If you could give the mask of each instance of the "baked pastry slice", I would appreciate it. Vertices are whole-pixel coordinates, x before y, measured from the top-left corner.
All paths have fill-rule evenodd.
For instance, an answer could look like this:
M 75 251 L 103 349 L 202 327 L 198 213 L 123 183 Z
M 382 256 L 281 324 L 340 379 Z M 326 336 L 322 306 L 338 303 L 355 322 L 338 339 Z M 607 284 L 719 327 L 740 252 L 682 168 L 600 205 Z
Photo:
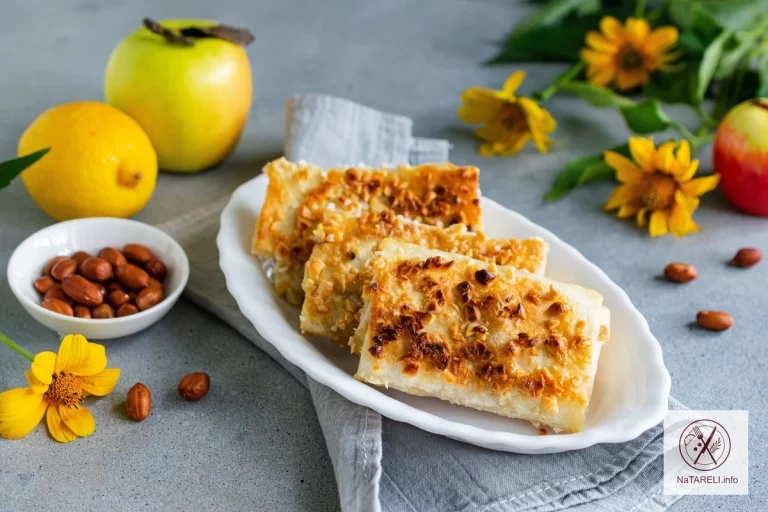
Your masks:
M 461 223 L 468 225 L 470 230 L 479 230 L 481 226 L 481 210 L 479 204 L 479 170 L 472 166 L 458 167 L 448 163 L 413 167 L 405 165 L 392 169 L 324 169 L 311 164 L 295 163 L 281 158 L 268 164 L 264 171 L 269 178 L 267 193 L 256 228 L 252 246 L 252 253 L 275 258 L 273 280 L 276 291 L 293 304 L 300 304 L 303 298 L 302 281 L 305 263 L 308 259 L 316 242 L 312 234 L 326 214 L 341 211 L 359 215 L 366 211 L 380 212 L 387 210 L 427 224 L 445 226 Z
M 347 345 L 360 322 L 363 287 L 371 282 L 373 276 L 372 259 L 378 243 L 387 237 L 429 248 L 462 254 L 501 265 L 510 265 L 535 273 L 544 273 L 548 244 L 540 238 L 517 239 L 490 239 L 481 233 L 469 232 L 464 225 L 458 224 L 445 229 L 416 222 L 385 210 L 379 213 L 368 212 L 359 217 L 343 213 L 330 214 L 316 229 L 314 234 L 319 242 L 331 238 L 337 241 L 321 243 L 315 246 L 305 268 L 303 287 L 305 295 L 301 316 L 301 328 L 304 333 L 328 337 L 337 344 Z M 351 345 L 352 352 L 359 354 L 361 346 L 359 342 Z
M 428 249 L 387 239 L 383 241 L 374 261 L 374 279 L 364 294 L 365 304 L 361 326 L 364 331 L 364 346 L 355 378 L 371 384 L 394 388 L 411 394 L 434 397 L 477 409 L 552 427 L 557 432 L 576 432 L 583 428 L 602 344 L 608 340 L 609 314 L 597 292 L 558 282 L 508 266 L 498 266 L 462 256 Z

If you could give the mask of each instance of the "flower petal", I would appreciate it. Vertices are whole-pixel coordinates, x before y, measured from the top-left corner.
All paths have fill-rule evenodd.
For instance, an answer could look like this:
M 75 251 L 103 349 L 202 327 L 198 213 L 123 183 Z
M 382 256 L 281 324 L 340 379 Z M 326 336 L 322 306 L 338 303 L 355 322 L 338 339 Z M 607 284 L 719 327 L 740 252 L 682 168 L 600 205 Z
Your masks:
M 640 202 L 631 202 L 620 207 L 620 208 L 617 214 L 617 218 L 625 218 L 630 217 L 636 215 L 640 208 Z
M 624 69 L 618 71 L 617 84 L 618 89 L 623 90 L 629 90 L 644 84 L 648 82 L 649 76 L 647 70 L 641 68 L 628 70 Z
M 708 176 L 694 179 L 679 185 L 684 194 L 691 197 L 697 197 L 716 188 L 719 182 L 720 176 L 721 175 L 715 174 Z
M 60 442 L 65 443 L 76 440 L 78 436 L 68 427 L 64 423 L 60 414 L 60 404 L 55 404 L 48 408 L 46 416 L 49 433 L 54 439 Z
M 46 351 L 35 355 L 34 360 L 31 366 L 30 370 L 37 380 L 43 384 L 48 385 L 52 382 L 52 377 L 55 372 L 55 365 L 58 357 L 52 352 Z
M 648 172 L 653 172 L 655 169 L 655 158 L 656 152 L 652 138 L 640 137 L 630 137 L 628 143 L 631 155 L 634 161 L 644 170 Z
M 668 173 L 672 173 L 674 160 L 674 150 L 677 145 L 675 141 L 670 140 L 664 143 L 657 149 L 655 162 L 656 170 Z
M 636 218 L 637 225 L 641 227 L 645 227 L 646 226 L 648 221 L 647 217 L 648 209 L 646 208 L 640 208 L 637 213 Z
M 617 43 L 611 41 L 599 33 L 597 32 L 591 31 L 586 34 L 586 43 L 591 49 L 605 53 L 614 54 L 618 51 L 619 47 Z
M 666 235 L 668 231 L 668 213 L 665 209 L 660 209 L 652 212 L 650 217 L 649 230 L 651 237 L 657 237 Z
M 663 26 L 652 31 L 647 40 L 646 45 L 646 50 L 652 53 L 660 54 L 661 53 L 675 45 L 678 39 L 679 35 L 677 28 L 673 26 Z
M 502 89 L 502 93 L 506 96 L 510 97 L 514 97 L 515 93 L 525 79 L 525 73 L 522 69 L 511 74 L 506 80 L 504 84 Z
M 686 170 L 678 175 L 678 182 L 683 183 L 691 180 L 695 174 L 698 168 L 699 164 L 699 160 L 693 160 L 687 170 Z
M 95 430 L 95 420 L 91 412 L 86 408 L 82 406 L 77 406 L 69 407 L 59 404 L 59 413 L 65 425 L 75 434 L 80 437 L 85 437 L 91 435 Z
M 55 372 L 58 373 L 62 372 L 71 373 L 80 376 L 94 375 L 104 370 L 107 364 L 107 360 L 104 346 L 93 343 L 89 343 L 85 337 L 78 334 L 66 336 L 62 341 L 56 363 Z
M 632 184 L 624 184 L 615 188 L 605 205 L 604 204 L 604 209 L 608 211 L 618 208 L 623 205 L 628 203 L 640 196 L 642 192 L 642 188 Z
M 623 183 L 638 183 L 642 182 L 646 174 L 640 169 L 630 160 L 617 152 L 611 151 L 604 151 L 604 160 L 609 166 L 616 170 L 617 179 Z
M 669 228 L 671 233 L 678 237 L 682 237 L 689 233 L 695 232 L 701 229 L 696 225 L 692 218 L 693 210 L 689 210 L 687 203 L 687 201 L 681 199 L 682 194 L 676 194 L 675 202 L 669 217 Z
M 42 382 L 35 377 L 31 370 L 24 373 L 30 388 L 37 394 L 43 394 L 49 389 L 49 385 Z
M 458 109 L 457 114 L 460 119 L 469 124 L 485 124 L 495 118 L 502 105 L 503 101 L 496 96 L 496 92 L 489 89 L 478 87 L 470 87 L 462 95 L 462 101 L 464 104 Z
M 601 66 L 610 65 L 613 61 L 614 55 L 608 53 L 604 53 L 589 49 L 585 48 L 580 51 L 580 56 L 586 63 Z
M 120 376 L 120 369 L 116 368 L 109 368 L 95 375 L 83 377 L 81 378 L 83 390 L 91 395 L 100 396 L 105 396 L 112 392 L 117 383 Z
M 629 17 L 625 22 L 625 32 L 626 38 L 634 42 L 638 46 L 642 45 L 648 39 L 650 32 L 650 25 L 644 18 L 637 19 L 633 17 Z
M 691 150 L 690 145 L 687 140 L 683 139 L 680 144 L 676 152 L 676 157 L 679 164 L 683 166 L 687 169 L 690 165 L 691 161 Z
M 19 439 L 24 437 L 32 431 L 41 421 L 48 404 L 42 395 L 35 393 L 32 389 L 24 388 L 16 388 L 0 394 L 0 437 L 7 439 Z
M 607 85 L 613 81 L 616 74 L 616 70 L 612 65 L 608 66 L 602 66 L 590 65 L 587 71 L 587 78 L 590 83 L 603 86 Z
M 617 19 L 611 16 L 605 16 L 600 20 L 599 26 L 602 33 L 608 40 L 615 42 L 621 42 L 624 38 L 624 27 Z

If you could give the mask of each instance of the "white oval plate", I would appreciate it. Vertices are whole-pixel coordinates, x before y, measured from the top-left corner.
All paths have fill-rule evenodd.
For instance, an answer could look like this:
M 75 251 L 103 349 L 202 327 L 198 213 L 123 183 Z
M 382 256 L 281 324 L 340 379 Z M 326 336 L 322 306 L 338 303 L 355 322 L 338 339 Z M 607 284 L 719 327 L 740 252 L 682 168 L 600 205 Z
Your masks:
M 662 421 L 666 413 L 671 380 L 663 363 L 660 345 L 650 331 L 647 322 L 622 289 L 610 280 L 607 275 L 573 248 L 545 229 L 489 199 L 482 198 L 484 231 L 494 238 L 521 238 L 535 236 L 545 239 L 551 246 L 547 266 L 548 277 L 595 289 L 604 296 L 605 304 L 611 311 L 611 339 L 602 350 L 593 393 L 584 430 L 578 433 L 541 435 L 528 422 L 506 418 L 449 403 L 438 399 L 413 396 L 394 390 L 373 387 L 352 379 L 358 359 L 343 348 L 324 340 L 303 337 L 298 326 L 298 309 L 277 297 L 257 258 L 250 254 L 251 241 L 266 191 L 267 177 L 262 175 L 238 187 L 222 214 L 220 230 L 217 240 L 221 266 L 228 288 L 242 312 L 266 340 L 276 347 L 283 356 L 317 381 L 328 386 L 352 402 L 369 407 L 391 419 L 408 423 L 424 430 L 490 449 L 529 454 L 553 453 L 584 448 L 594 444 L 627 442 Z

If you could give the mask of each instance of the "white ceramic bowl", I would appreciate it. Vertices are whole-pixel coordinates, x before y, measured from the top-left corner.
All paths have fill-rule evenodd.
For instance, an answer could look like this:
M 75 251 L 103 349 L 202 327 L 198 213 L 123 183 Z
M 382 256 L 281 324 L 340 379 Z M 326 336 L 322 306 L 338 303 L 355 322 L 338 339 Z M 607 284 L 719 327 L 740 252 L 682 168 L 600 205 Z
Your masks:
M 115 338 L 129 335 L 149 327 L 165 315 L 177 301 L 188 280 L 189 274 L 189 263 L 183 248 L 166 233 L 152 226 L 133 220 L 114 218 L 87 218 L 58 223 L 36 232 L 20 244 L 13 253 L 8 264 L 7 276 L 12 291 L 26 311 L 39 322 L 60 334 L 80 333 L 89 339 L 99 340 Z M 85 319 L 65 316 L 40 307 L 41 297 L 32 284 L 41 274 L 46 263 L 55 256 L 72 254 L 81 250 L 94 254 L 108 246 L 121 248 L 128 243 L 137 243 L 147 246 L 168 267 L 168 275 L 163 283 L 165 295 L 163 301 L 151 308 L 133 315 L 109 319 Z
M 351 401 L 372 408 L 388 418 L 412 424 L 421 429 L 491 449 L 530 454 L 552 453 L 584 448 L 597 443 L 619 443 L 628 441 L 661 422 L 666 414 L 671 381 L 663 362 L 661 347 L 650 331 L 647 322 L 620 287 L 576 250 L 542 227 L 486 198 L 482 198 L 484 232 L 490 236 L 500 238 L 540 236 L 550 244 L 546 275 L 555 279 L 592 288 L 601 293 L 611 313 L 611 339 L 601 351 L 595 383 L 584 430 L 578 433 L 541 435 L 529 423 L 471 409 L 436 399 L 408 395 L 395 390 L 370 386 L 353 379 L 358 360 L 348 350 L 320 338 L 305 338 L 298 327 L 298 309 L 275 296 L 271 284 L 256 258 L 250 254 L 251 238 L 267 189 L 267 176 L 261 175 L 238 188 L 222 213 L 218 240 L 220 263 L 228 288 L 243 313 L 253 324 L 260 334 L 288 360 L 302 369 L 313 379 L 333 389 Z

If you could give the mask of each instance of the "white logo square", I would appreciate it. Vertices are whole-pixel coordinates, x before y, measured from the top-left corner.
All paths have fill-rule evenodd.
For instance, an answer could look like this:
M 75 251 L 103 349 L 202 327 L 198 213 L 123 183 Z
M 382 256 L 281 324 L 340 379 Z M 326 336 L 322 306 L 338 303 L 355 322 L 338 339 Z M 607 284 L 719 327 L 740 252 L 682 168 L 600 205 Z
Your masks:
M 676 495 L 685 494 L 714 495 L 748 495 L 748 411 L 669 410 L 664 422 L 664 494 Z

